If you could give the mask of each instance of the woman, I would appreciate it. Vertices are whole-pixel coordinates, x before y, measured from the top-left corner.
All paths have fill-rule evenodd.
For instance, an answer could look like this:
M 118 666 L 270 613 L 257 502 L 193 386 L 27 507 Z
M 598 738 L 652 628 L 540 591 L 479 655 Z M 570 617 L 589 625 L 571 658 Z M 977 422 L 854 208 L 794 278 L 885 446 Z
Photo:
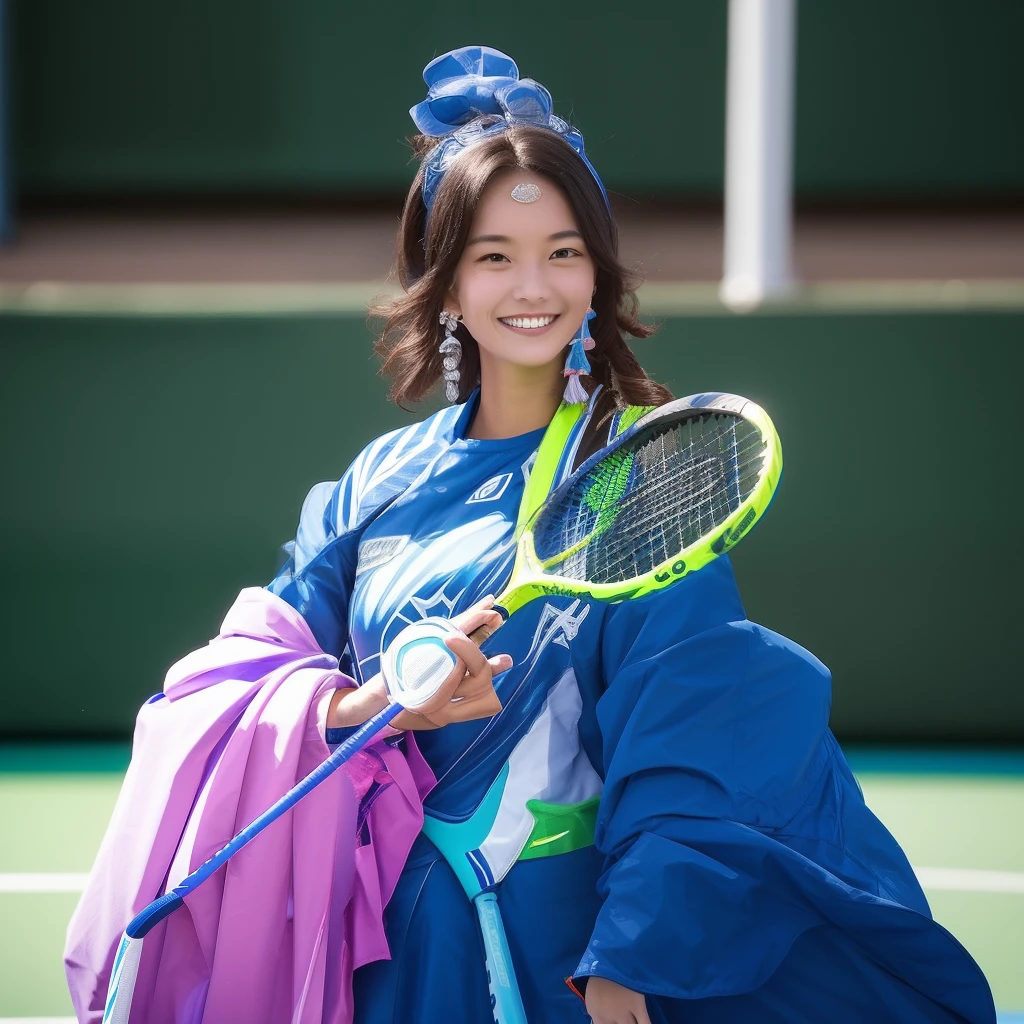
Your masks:
M 829 678 L 824 666 L 790 641 L 745 620 L 727 559 L 721 559 L 658 597 L 611 606 L 560 598 L 532 604 L 508 620 L 489 662 L 464 638 L 449 641 L 469 672 L 457 703 L 430 722 L 403 716 L 438 781 L 426 800 L 428 815 L 459 821 L 474 813 L 505 763 L 558 761 L 558 771 L 538 772 L 536 797 L 567 805 L 601 794 L 594 845 L 513 864 L 497 890 L 530 1022 L 586 1019 L 560 978 L 573 977 L 593 1021 L 941 1021 L 993 1019 L 991 999 L 979 969 L 952 937 L 931 922 L 925 898 L 895 841 L 869 812 L 828 728 Z M 416 401 L 444 375 L 455 408 L 373 442 L 334 491 L 318 493 L 306 504 L 293 564 L 270 588 L 297 607 L 328 651 L 347 649 L 355 675 L 369 680 L 395 632 L 423 615 L 460 613 L 499 590 L 511 567 L 513 530 L 530 464 L 577 360 L 589 312 L 593 308 L 590 399 L 566 447 L 595 448 L 616 432 L 629 406 L 659 405 L 670 395 L 646 377 L 621 338 L 647 336 L 616 252 L 616 234 L 603 187 L 575 130 L 552 116 L 549 95 L 496 50 L 469 46 L 434 60 L 424 72 L 429 98 L 413 109 L 423 162 L 405 205 L 399 239 L 399 273 L 406 294 L 387 308 L 381 348 L 397 402 Z M 386 914 L 392 959 L 363 966 L 354 977 L 357 1022 L 489 1020 L 483 956 L 472 909 L 436 846 L 423 835 L 415 843 Z M 345 509 L 386 481 L 401 494 L 361 531 L 358 560 L 347 576 L 332 550 Z M 338 691 L 327 725 L 352 726 L 383 704 L 357 691 Z M 535 747 L 537 722 L 558 721 Z
M 614 605 L 558 597 L 535 601 L 512 616 L 482 653 L 462 634 L 446 641 L 459 660 L 439 698 L 419 714 L 403 712 L 386 744 L 385 768 L 360 787 L 359 846 L 382 862 L 381 805 L 402 786 L 398 754 L 427 764 L 425 832 L 392 846 L 394 879 L 381 887 L 386 947 L 351 957 L 356 1024 L 482 1022 L 492 1017 L 475 911 L 434 839 L 447 825 L 473 820 L 499 783 L 507 811 L 476 844 L 488 854 L 521 993 L 530 1024 L 592 1019 L 600 1024 L 733 1021 L 994 1022 L 991 997 L 981 972 L 956 940 L 932 921 L 922 892 L 899 846 L 868 810 L 827 725 L 831 687 L 826 667 L 794 643 L 746 620 L 725 556 L 658 595 Z M 403 627 L 433 614 L 466 630 L 497 618 L 490 605 L 511 571 L 514 526 L 541 440 L 564 399 L 577 413 L 562 440 L 561 476 L 669 392 L 647 378 L 621 336 L 646 337 L 621 263 L 607 197 L 576 130 L 552 115 L 550 96 L 497 50 L 466 46 L 433 61 L 424 72 L 429 98 L 413 109 L 423 162 L 405 205 L 399 237 L 399 274 L 406 294 L 385 308 L 381 349 L 397 402 L 417 401 L 443 378 L 452 407 L 370 443 L 337 484 L 319 485 L 306 499 L 289 563 L 267 591 L 351 677 L 317 684 L 307 697 L 320 736 L 332 744 L 384 705 L 380 657 Z M 527 855 L 507 835 L 529 825 L 527 799 L 567 826 L 541 855 Z M 319 812 L 339 837 L 344 832 L 323 800 Z M 362 835 L 368 804 L 379 832 Z M 344 843 L 322 857 L 328 876 Z

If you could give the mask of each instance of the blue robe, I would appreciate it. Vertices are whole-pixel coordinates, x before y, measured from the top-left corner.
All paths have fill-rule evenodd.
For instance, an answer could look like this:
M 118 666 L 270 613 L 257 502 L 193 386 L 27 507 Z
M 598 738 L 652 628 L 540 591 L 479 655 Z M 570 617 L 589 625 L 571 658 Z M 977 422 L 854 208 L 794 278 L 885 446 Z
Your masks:
M 644 993 L 654 1022 L 994 1022 L 992 997 L 980 969 L 955 938 L 932 920 L 924 895 L 898 843 L 870 812 L 829 728 L 830 676 L 824 665 L 795 643 L 746 619 L 728 559 L 724 556 L 664 592 L 614 605 L 566 597 L 536 600 L 512 616 L 484 650 L 510 653 L 516 665 L 495 680 L 504 711 L 495 718 L 416 733 L 418 744 L 438 780 L 425 809 L 442 820 L 459 822 L 472 815 L 507 762 L 547 800 L 566 803 L 599 793 L 594 845 L 516 862 L 495 887 L 530 1024 L 589 1019 L 564 979 L 599 975 Z M 464 438 L 476 397 L 368 445 L 338 483 L 315 486 L 304 505 L 289 563 L 269 587 L 303 614 L 320 643 L 363 682 L 379 670 L 379 654 L 403 626 L 426 615 L 454 615 L 503 585 L 512 568 L 514 524 L 542 431 L 502 441 Z M 356 1024 L 476 1024 L 492 1018 L 475 912 L 448 864 L 425 835 L 419 836 L 385 914 L 392 959 L 363 966 L 355 974 Z M 564 476 L 583 421 L 566 449 Z

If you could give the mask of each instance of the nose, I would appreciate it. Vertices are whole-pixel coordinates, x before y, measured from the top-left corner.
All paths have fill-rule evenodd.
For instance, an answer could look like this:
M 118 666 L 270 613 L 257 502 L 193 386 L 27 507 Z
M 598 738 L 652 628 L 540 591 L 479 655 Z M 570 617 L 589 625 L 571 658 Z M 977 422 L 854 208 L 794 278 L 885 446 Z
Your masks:
M 547 277 L 547 261 L 539 262 L 526 260 L 518 263 L 516 278 L 513 284 L 512 295 L 515 300 L 519 301 L 535 303 L 545 300 L 550 296 L 550 289 Z

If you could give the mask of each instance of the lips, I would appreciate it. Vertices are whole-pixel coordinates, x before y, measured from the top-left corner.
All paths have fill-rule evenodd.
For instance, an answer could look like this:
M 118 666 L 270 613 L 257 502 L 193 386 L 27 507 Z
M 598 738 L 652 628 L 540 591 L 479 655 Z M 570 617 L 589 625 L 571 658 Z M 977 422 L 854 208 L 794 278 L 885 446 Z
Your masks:
M 503 317 L 499 318 L 500 322 L 510 327 L 521 330 L 539 330 L 550 325 L 557 319 L 557 315 L 544 314 L 531 316 Z

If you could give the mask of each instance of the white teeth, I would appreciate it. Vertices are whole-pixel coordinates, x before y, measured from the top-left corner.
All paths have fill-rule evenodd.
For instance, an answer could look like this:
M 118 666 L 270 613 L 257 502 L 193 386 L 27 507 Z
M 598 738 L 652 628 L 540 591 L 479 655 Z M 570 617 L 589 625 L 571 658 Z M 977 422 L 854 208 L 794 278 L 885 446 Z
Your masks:
M 524 329 L 534 329 L 546 326 L 555 320 L 555 316 L 547 316 L 543 317 L 522 317 L 500 318 L 502 322 L 514 327 Z

